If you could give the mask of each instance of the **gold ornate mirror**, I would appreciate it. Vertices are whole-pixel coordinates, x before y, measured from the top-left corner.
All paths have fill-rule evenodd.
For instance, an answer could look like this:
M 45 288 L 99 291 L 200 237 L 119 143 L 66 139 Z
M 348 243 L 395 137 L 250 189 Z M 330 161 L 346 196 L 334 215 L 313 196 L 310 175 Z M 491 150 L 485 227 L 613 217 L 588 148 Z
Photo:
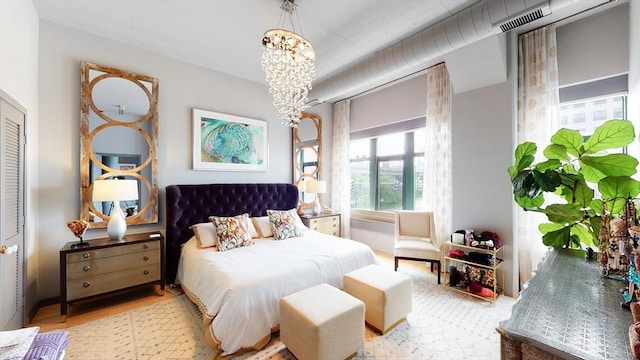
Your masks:
M 92 198 L 93 182 L 99 179 L 129 179 L 138 181 L 138 200 L 121 201 L 120 206 L 126 217 L 127 224 L 137 224 L 154 223 L 158 222 L 157 155 L 157 140 L 158 116 L 157 112 L 158 92 L 158 79 L 104 66 L 83 62 L 81 66 L 81 125 L 80 129 L 81 143 L 80 165 L 81 185 L 81 203 L 80 218 L 90 222 L 93 228 L 106 227 L 112 202 L 94 202 Z
M 301 181 L 320 180 L 321 160 L 321 146 L 322 142 L 321 117 L 317 115 L 303 112 L 301 120 L 297 128 L 293 128 L 293 174 L 294 182 L 300 190 L 300 201 L 305 208 L 310 208 L 317 194 L 306 193 L 300 185 Z

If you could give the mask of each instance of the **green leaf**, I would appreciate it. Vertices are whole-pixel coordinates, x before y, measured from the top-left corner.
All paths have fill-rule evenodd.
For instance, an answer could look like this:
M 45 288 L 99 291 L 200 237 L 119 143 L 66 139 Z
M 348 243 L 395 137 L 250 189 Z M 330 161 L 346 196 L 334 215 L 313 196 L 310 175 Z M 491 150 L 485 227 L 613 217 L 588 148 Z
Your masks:
M 561 167 L 562 165 L 560 161 L 556 159 L 551 159 L 544 162 L 538 163 L 535 167 L 535 169 L 540 171 L 555 170 Z
M 552 170 L 548 170 L 544 172 L 540 172 L 536 170 L 532 171 L 533 178 L 537 185 L 542 191 L 551 192 L 555 191 L 557 187 L 561 184 L 561 177 L 556 171 Z
M 602 214 L 603 206 L 602 200 L 600 199 L 595 199 L 590 202 L 589 206 L 595 214 Z
M 615 119 L 613 120 L 609 120 L 596 128 L 593 134 L 586 142 L 584 146 L 585 153 L 593 154 L 600 151 L 622 147 L 631 143 L 635 137 L 635 133 L 633 125 L 630 121 Z
M 601 179 L 607 176 L 629 176 L 634 175 L 637 171 L 638 161 L 633 157 L 627 154 L 610 154 L 602 156 L 584 156 L 580 159 L 581 169 L 584 174 L 587 181 L 593 182 L 597 182 Z
M 533 198 L 527 196 L 523 197 L 514 196 L 515 202 L 522 208 L 527 211 L 539 210 L 544 203 L 544 196 L 541 194 Z
M 594 195 L 594 190 L 589 187 L 586 183 L 582 182 L 578 182 L 573 192 L 573 198 L 574 202 L 580 204 L 582 208 L 587 208 L 593 199 Z
M 587 246 L 597 247 L 597 241 L 593 233 L 585 224 L 579 223 L 571 227 L 571 233 L 572 237 L 575 236 L 579 239 L 579 242 Z
M 552 159 L 569 161 L 571 158 L 568 156 L 567 149 L 564 145 L 556 144 L 550 144 L 543 152 L 543 153 L 548 159 Z
M 551 204 L 541 211 L 547 215 L 549 221 L 553 222 L 566 224 L 575 222 L 583 219 L 583 213 L 576 204 Z
M 640 182 L 628 176 L 613 176 L 611 177 L 607 177 L 598 182 L 598 188 L 602 196 L 603 201 L 607 203 L 607 208 L 611 214 L 618 215 L 623 212 L 625 203 L 628 198 L 635 198 L 640 192 Z
M 521 197 L 535 197 L 542 193 L 542 189 L 536 182 L 533 174 L 533 170 L 526 170 L 519 173 L 512 179 L 513 191 L 514 195 Z
M 551 144 L 561 145 L 565 147 L 567 152 L 572 155 L 576 157 L 580 156 L 580 150 L 583 144 L 583 137 L 579 131 L 570 129 L 562 128 L 555 133 L 551 138 Z
M 510 166 L 508 170 L 509 174 L 512 179 L 515 175 L 528 167 L 533 163 L 535 154 L 537 150 L 537 146 L 532 142 L 525 142 L 517 146 L 514 154 L 515 156 L 514 165 Z
M 543 235 L 542 240 L 543 238 L 543 244 L 547 246 L 562 247 L 568 244 L 570 240 L 570 227 L 567 226 L 555 231 L 549 232 Z
M 544 234 L 555 231 L 559 230 L 565 227 L 565 225 L 556 223 L 540 223 L 538 227 L 539 231 Z

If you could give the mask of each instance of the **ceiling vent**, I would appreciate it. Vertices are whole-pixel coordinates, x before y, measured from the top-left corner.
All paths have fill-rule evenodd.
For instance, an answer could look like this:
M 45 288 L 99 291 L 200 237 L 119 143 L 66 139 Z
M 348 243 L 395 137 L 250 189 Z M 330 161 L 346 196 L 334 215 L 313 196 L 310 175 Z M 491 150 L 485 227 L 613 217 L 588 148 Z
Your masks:
M 523 15 L 504 23 L 499 25 L 501 32 L 505 32 L 534 21 L 539 19 L 550 14 L 550 7 L 547 5 Z

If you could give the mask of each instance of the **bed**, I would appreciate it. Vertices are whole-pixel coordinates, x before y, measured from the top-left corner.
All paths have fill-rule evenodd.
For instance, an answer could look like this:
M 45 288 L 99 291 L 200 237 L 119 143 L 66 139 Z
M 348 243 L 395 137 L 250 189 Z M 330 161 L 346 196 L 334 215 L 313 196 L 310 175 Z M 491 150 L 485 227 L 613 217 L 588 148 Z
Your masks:
M 253 245 L 222 251 L 198 246 L 190 226 L 195 224 L 208 222 L 210 216 L 233 216 L 246 213 L 255 218 L 267 216 L 267 210 L 288 210 L 296 208 L 298 201 L 298 190 L 293 184 L 228 184 L 172 185 L 166 187 L 166 206 L 167 222 L 165 235 L 166 239 L 167 280 L 173 283 L 179 283 L 189 298 L 200 307 L 206 325 L 205 336 L 210 345 L 218 350 L 220 356 L 240 353 L 246 350 L 263 348 L 269 341 L 272 333 L 278 329 L 279 319 L 278 303 L 280 298 L 305 288 L 325 282 L 342 289 L 342 278 L 345 273 L 377 262 L 375 255 L 369 247 L 361 243 L 320 233 L 310 230 L 303 231 L 302 235 L 281 240 L 270 238 L 252 238 Z

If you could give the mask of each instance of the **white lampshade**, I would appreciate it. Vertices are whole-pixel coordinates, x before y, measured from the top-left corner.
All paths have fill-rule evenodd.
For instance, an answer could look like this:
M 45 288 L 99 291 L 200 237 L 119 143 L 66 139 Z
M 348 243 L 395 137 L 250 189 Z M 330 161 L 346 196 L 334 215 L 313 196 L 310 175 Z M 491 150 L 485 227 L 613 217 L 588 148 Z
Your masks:
M 137 180 L 95 180 L 93 184 L 93 201 L 113 201 L 113 206 L 107 226 L 107 232 L 109 237 L 113 240 L 120 240 L 124 238 L 127 228 L 127 224 L 118 201 L 134 200 L 138 200 L 138 187 Z
M 326 181 L 319 180 L 315 181 L 314 180 L 310 181 L 306 181 L 306 192 L 310 193 L 314 193 L 318 194 L 322 193 L 326 193 Z
M 138 187 L 137 180 L 95 180 L 93 184 L 93 201 L 103 201 L 138 200 Z

